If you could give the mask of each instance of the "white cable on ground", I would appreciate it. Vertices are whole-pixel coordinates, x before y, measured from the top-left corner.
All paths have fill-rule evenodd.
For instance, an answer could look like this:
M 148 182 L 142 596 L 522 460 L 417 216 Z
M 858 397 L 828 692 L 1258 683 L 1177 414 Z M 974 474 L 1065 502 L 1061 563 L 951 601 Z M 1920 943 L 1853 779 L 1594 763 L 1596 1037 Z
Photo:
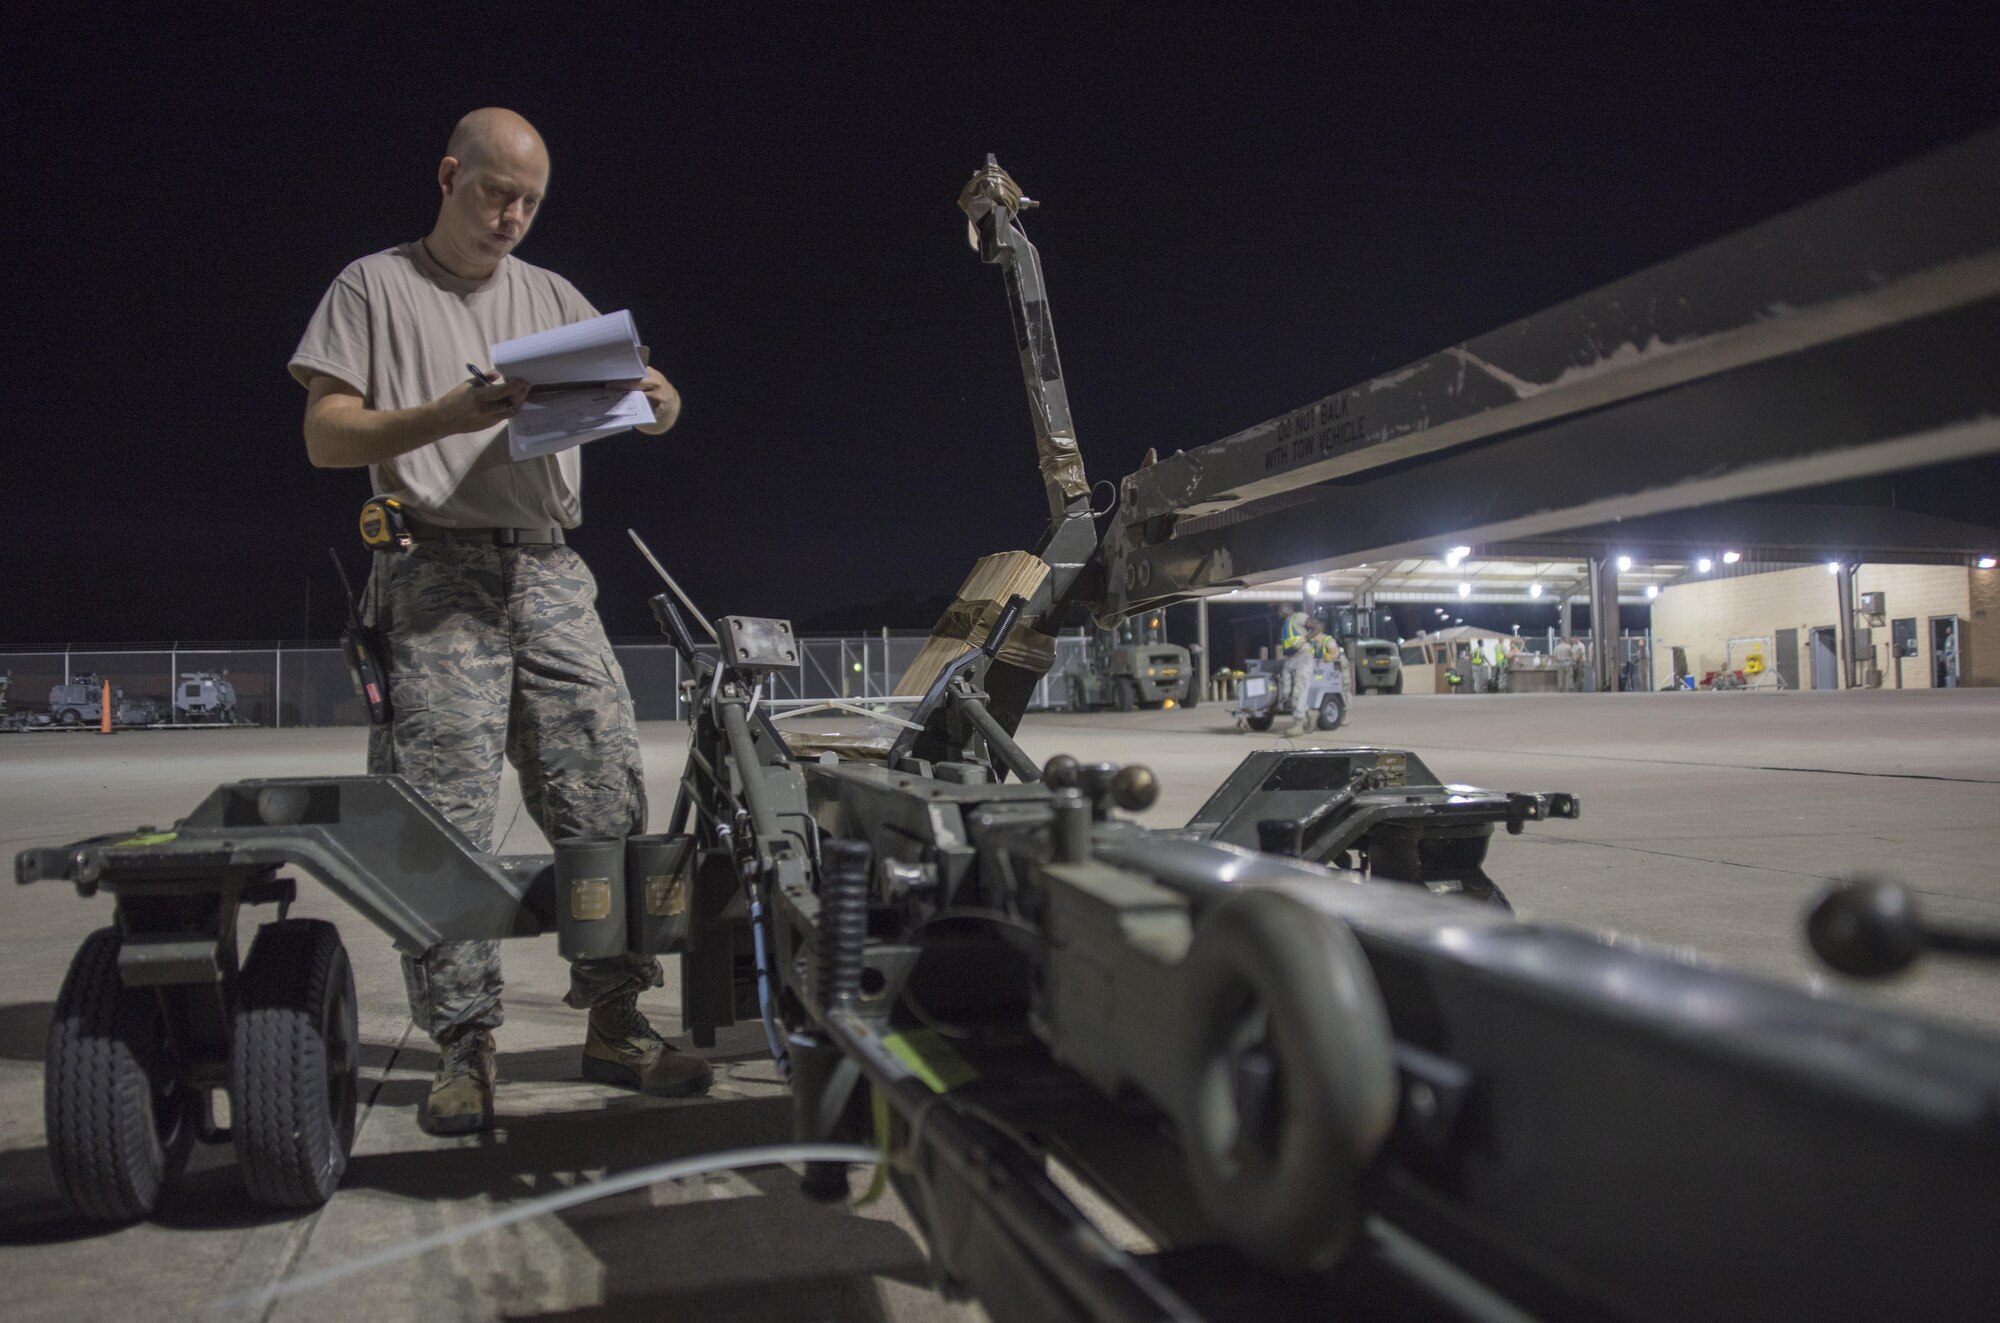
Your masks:
M 491 1216 L 431 1234 L 379 1252 L 214 1301 L 211 1312 L 266 1304 L 388 1265 L 522 1221 L 654 1184 L 740 1168 L 800 1162 L 871 1164 L 881 1160 L 878 1150 L 860 1145 L 795 1143 L 729 1150 L 651 1165 L 507 1207 Z

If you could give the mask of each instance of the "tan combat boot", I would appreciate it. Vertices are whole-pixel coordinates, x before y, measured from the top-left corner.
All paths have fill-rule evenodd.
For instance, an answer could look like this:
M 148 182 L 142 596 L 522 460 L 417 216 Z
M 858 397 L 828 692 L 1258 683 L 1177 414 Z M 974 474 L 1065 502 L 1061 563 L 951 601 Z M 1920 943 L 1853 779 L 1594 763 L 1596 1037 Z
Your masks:
M 481 1030 L 462 1034 L 440 1048 L 439 1063 L 428 1095 L 420 1107 L 418 1117 L 420 1128 L 433 1135 L 455 1135 L 484 1131 L 492 1127 L 495 1073 L 494 1040 L 490 1032 Z
M 638 1009 L 636 991 L 591 1007 L 581 1072 L 587 1080 L 633 1088 L 651 1096 L 678 1097 L 706 1092 L 714 1076 L 706 1060 L 677 1051 L 656 1032 Z
M 1308 731 L 1307 718 L 1300 717 L 1295 719 L 1289 727 L 1281 733 L 1284 738 L 1297 738 L 1306 735 Z

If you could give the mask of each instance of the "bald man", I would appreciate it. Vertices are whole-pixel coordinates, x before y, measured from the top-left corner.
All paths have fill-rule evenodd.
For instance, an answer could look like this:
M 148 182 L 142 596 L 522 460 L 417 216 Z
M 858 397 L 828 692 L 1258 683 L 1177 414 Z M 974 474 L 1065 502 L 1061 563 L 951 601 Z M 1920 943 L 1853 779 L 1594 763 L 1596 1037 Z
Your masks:
M 504 759 L 517 769 L 524 805 L 548 838 L 642 833 L 647 810 L 630 698 L 594 607 L 595 580 L 563 534 L 580 523 L 580 451 L 512 461 L 505 430 L 528 391 L 520 381 L 473 386 L 466 365 L 488 366 L 491 344 L 598 315 L 567 279 L 512 256 L 536 219 L 548 188 L 550 157 L 536 129 L 515 112 L 493 108 L 471 112 L 453 130 L 437 173 L 440 209 L 429 235 L 352 262 L 326 292 L 289 364 L 308 394 L 303 428 L 310 462 L 321 468 L 368 467 L 375 494 L 396 496 L 410 514 L 414 539 L 409 552 L 376 552 L 363 615 L 388 641 L 392 722 L 370 732 L 369 771 L 400 773 L 480 850 L 492 850 Z M 433 1134 L 483 1131 L 493 1120 L 493 1030 L 503 1022 L 498 942 L 448 942 L 405 964 L 413 1017 L 439 1044 L 439 1066 L 419 1119 Z M 638 993 L 663 981 L 657 960 L 628 957 L 574 962 L 567 1003 L 590 1013 L 582 1066 L 585 1077 L 671 1097 L 704 1091 L 713 1077 L 705 1061 L 671 1048 L 637 1010 Z M 681 408 L 677 392 L 656 369 L 632 384 L 653 406 L 652 434 L 671 429 Z

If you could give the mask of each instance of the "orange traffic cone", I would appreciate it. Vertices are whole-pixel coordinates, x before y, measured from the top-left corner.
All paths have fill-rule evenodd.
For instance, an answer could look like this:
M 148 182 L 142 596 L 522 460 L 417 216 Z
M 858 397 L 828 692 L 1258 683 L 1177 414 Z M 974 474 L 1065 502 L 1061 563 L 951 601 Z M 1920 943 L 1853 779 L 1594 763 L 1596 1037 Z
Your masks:
M 100 732 L 107 734 L 112 732 L 112 686 L 107 678 L 103 681 L 102 690 L 101 715 Z

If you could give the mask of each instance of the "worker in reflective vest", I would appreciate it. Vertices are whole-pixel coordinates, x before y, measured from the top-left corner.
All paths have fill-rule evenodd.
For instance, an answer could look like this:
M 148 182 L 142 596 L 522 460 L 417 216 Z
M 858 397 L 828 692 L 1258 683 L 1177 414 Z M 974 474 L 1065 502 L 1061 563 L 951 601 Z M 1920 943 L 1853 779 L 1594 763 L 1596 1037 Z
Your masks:
M 1317 631 L 1318 622 L 1298 604 L 1293 604 L 1285 619 L 1280 635 L 1279 648 L 1283 658 L 1279 687 L 1279 707 L 1293 714 L 1293 726 L 1285 732 L 1288 737 L 1305 734 L 1307 721 L 1307 702 L 1315 658 L 1315 648 L 1311 638 Z

